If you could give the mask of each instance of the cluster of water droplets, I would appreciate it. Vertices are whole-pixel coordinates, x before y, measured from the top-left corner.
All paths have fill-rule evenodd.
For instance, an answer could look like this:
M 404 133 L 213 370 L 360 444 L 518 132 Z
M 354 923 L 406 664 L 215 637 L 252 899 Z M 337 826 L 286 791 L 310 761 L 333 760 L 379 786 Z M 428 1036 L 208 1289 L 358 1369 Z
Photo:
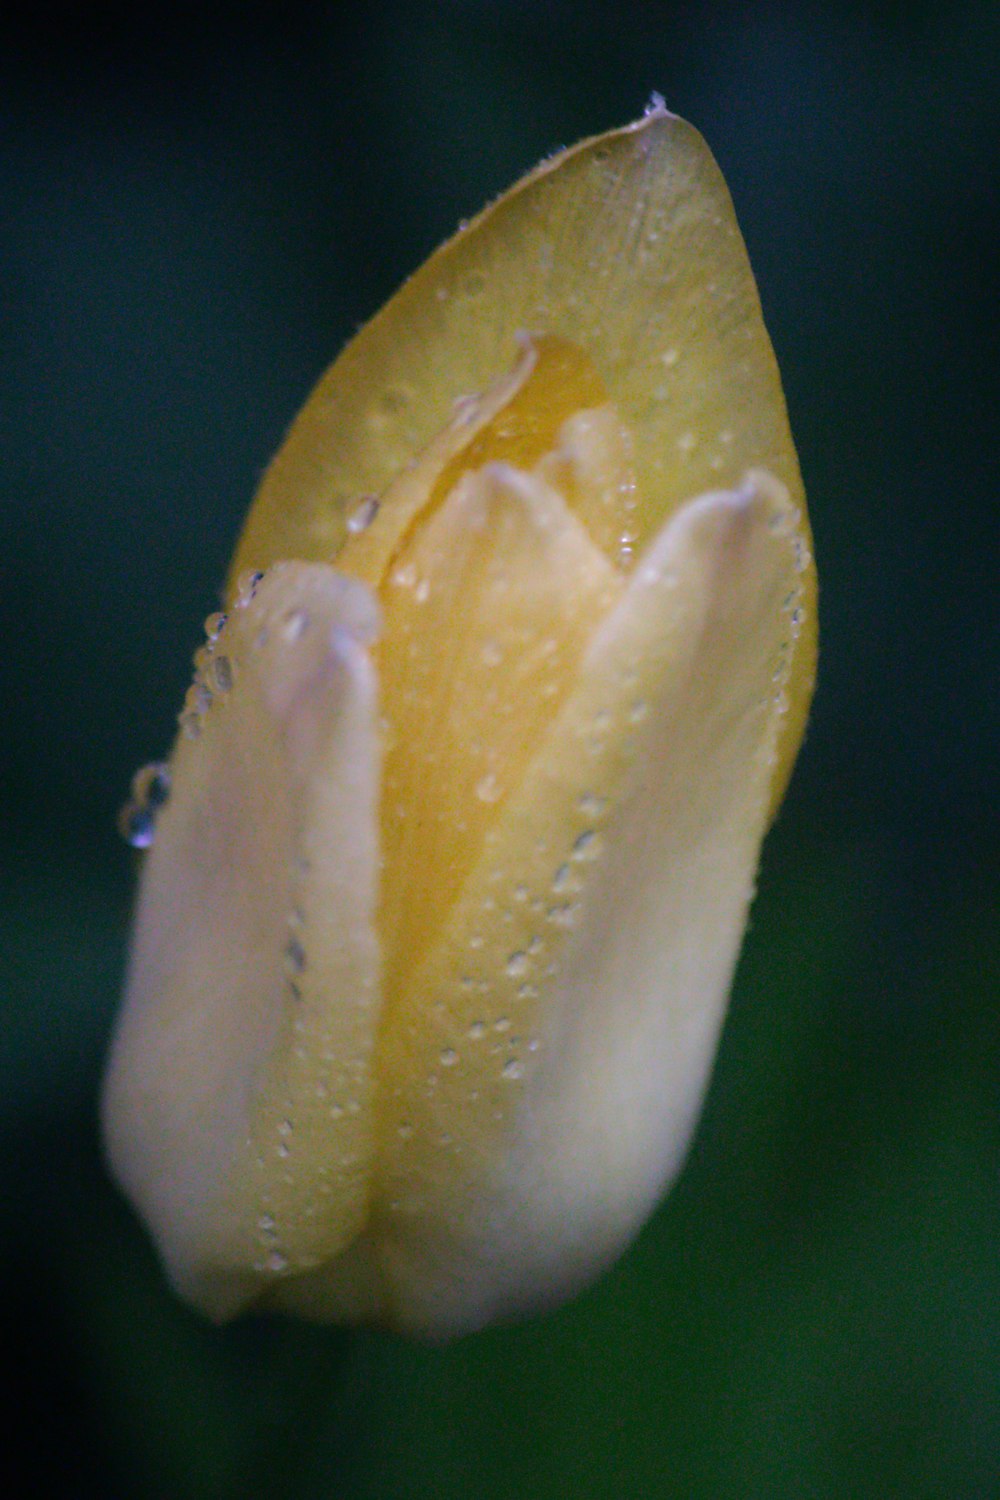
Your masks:
M 530 1058 L 541 1050 L 542 1042 L 534 1032 L 532 1003 L 558 975 L 558 956 L 568 930 L 577 926 L 589 868 L 603 855 L 604 833 L 599 826 L 608 811 L 608 798 L 588 791 L 577 797 L 577 830 L 559 858 L 541 842 L 537 849 L 550 870 L 535 886 L 520 882 L 508 889 L 506 897 L 488 895 L 482 901 L 484 929 L 473 929 L 468 936 L 465 971 L 458 980 L 455 1010 L 471 1017 L 463 1033 L 443 1036 L 434 1067 L 425 1080 L 426 1097 L 432 1098 L 443 1082 L 442 1073 L 456 1073 L 462 1064 L 469 1064 L 473 1086 L 466 1097 L 471 1105 L 480 1098 L 482 1048 L 495 1061 L 496 1075 L 504 1086 L 525 1078 Z M 494 971 L 495 940 L 487 943 L 485 921 L 499 922 L 520 927 L 522 935 L 501 960 L 499 972 Z M 400 1140 L 407 1141 L 415 1134 L 412 1120 L 404 1120 L 397 1128 Z M 443 1000 L 434 1008 L 443 1019 L 449 1011 Z M 496 886 L 506 885 L 502 871 L 496 871 Z M 439 1138 L 438 1143 L 459 1150 L 459 1144 Z
M 184 737 L 194 740 L 200 736 L 204 716 L 215 702 L 221 700 L 231 691 L 234 681 L 234 671 L 231 659 L 220 644 L 224 639 L 228 615 L 218 610 L 209 615 L 204 622 L 205 641 L 194 654 L 194 676 L 177 720 Z M 259 571 L 249 571 L 241 576 L 237 583 L 233 609 L 244 609 L 250 604 L 264 575 Z

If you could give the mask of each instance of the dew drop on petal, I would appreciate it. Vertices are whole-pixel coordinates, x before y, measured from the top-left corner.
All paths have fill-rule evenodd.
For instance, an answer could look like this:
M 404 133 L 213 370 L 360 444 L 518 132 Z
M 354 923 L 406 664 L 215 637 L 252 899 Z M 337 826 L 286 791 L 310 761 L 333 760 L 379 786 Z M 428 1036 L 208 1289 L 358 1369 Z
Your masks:
M 210 670 L 213 688 L 217 694 L 225 694 L 231 690 L 233 683 L 233 672 L 231 662 L 227 656 L 217 656 L 212 662 Z
M 289 937 L 285 946 L 284 954 L 287 967 L 293 974 L 301 974 L 306 968 L 306 954 L 301 942 L 294 934 Z
M 362 496 L 357 505 L 348 518 L 346 523 L 348 531 L 355 535 L 365 531 L 375 519 L 379 510 L 379 501 L 377 496 L 373 494 L 367 494 Z
M 244 609 L 251 603 L 256 593 L 257 587 L 265 574 L 259 570 L 249 570 L 240 575 L 237 581 L 235 604 L 237 608 Z
M 281 629 L 282 635 L 286 642 L 293 643 L 300 639 L 309 627 L 310 619 L 308 612 L 303 609 L 294 609 L 285 616 L 282 622 Z

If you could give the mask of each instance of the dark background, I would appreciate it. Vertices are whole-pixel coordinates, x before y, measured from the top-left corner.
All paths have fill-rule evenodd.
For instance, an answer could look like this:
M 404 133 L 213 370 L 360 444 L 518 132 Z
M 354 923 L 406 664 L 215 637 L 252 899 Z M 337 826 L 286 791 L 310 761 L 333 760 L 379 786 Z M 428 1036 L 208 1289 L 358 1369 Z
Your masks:
M 662 1497 L 953 1500 L 1000 1495 L 1000 1153 L 995 838 L 997 205 L 999 8 L 993 4 L 625 5 L 606 0 L 445 0 L 228 14 L 192 4 L 36 12 L 7 28 L 0 51 L 2 364 L 4 704 L 0 1239 L 16 1440 L 32 1494 L 177 1497 Z M 197 641 L 258 475 L 311 384 L 352 331 L 454 226 L 554 147 L 637 116 L 653 88 L 704 132 L 729 179 L 779 358 L 811 504 L 822 588 L 822 664 L 812 728 L 784 812 L 766 847 L 761 886 L 707 1110 L 682 1182 L 617 1269 L 574 1305 L 546 1320 L 428 1351 L 389 1337 L 249 1322 L 220 1333 L 188 1314 L 166 1291 L 145 1238 L 102 1175 L 94 1125 L 96 1085 L 121 979 L 133 870 L 113 824 L 133 767 L 167 748 Z

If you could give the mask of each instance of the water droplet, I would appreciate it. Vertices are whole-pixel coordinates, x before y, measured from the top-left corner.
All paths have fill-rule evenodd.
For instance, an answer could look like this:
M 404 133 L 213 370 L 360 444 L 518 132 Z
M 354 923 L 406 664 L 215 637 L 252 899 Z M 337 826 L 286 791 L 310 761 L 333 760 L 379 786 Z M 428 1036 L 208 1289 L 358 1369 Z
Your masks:
M 525 974 L 529 966 L 529 962 L 528 955 L 523 951 L 516 951 L 509 956 L 506 966 L 506 971 L 509 976 L 514 977 Z
M 505 1063 L 502 1069 L 502 1076 L 505 1081 L 515 1081 L 519 1079 L 523 1076 L 523 1063 L 519 1060 L 515 1058 Z
M 246 608 L 255 596 L 257 588 L 264 575 L 261 570 L 249 570 L 240 575 L 237 581 L 236 590 L 235 607 L 242 609 Z
M 555 872 L 552 883 L 552 890 L 557 893 L 566 890 L 572 882 L 572 873 L 569 864 L 563 864 Z
M 293 934 L 288 939 L 285 946 L 284 954 L 287 967 L 292 973 L 301 974 L 306 968 L 306 954 L 301 942 L 298 937 Z
M 439 1055 L 441 1065 L 445 1067 L 453 1067 L 459 1062 L 459 1054 L 454 1048 L 449 1046 L 442 1049 Z
M 310 617 L 306 610 L 300 608 L 289 611 L 285 616 L 281 625 L 281 633 L 286 642 L 293 643 L 299 640 L 308 628 L 310 623 Z
M 683 433 L 677 440 L 677 447 L 680 453 L 686 457 L 692 452 L 697 443 L 697 437 L 692 431 L 688 430 Z
M 279 1134 L 284 1137 L 290 1136 L 293 1132 L 293 1125 L 290 1119 L 285 1118 L 279 1122 L 277 1129 Z
M 600 846 L 600 839 L 595 830 L 586 829 L 575 839 L 572 850 L 573 857 L 579 859 L 591 859 L 597 856 Z
M 422 604 L 427 602 L 430 594 L 430 584 L 428 579 L 424 578 L 417 584 L 414 590 L 414 596 L 415 602 Z
M 142 849 L 150 847 L 154 841 L 155 831 L 155 818 L 150 809 L 130 801 L 124 804 L 118 813 L 117 828 L 120 835 L 131 847 Z
M 117 823 L 120 834 L 132 847 L 147 848 L 154 842 L 156 815 L 169 798 L 170 788 L 170 771 L 165 762 L 149 762 L 136 772 L 131 783 L 131 796 L 119 812 Z
M 197 740 L 201 732 L 200 716 L 193 710 L 185 709 L 178 717 L 178 722 L 183 735 L 190 740 Z
M 531 983 L 526 982 L 519 987 L 517 992 L 520 999 L 524 1000 L 528 1000 L 537 998 L 539 993 L 538 987 Z
M 258 1220 L 258 1226 L 262 1234 L 270 1236 L 275 1232 L 276 1225 L 274 1217 L 269 1213 L 262 1213 Z
M 170 773 L 168 765 L 161 761 L 145 763 L 133 776 L 131 784 L 131 794 L 135 801 L 152 810 L 157 810 L 167 802 L 170 792 Z
M 276 1274 L 280 1273 L 286 1270 L 288 1265 L 287 1257 L 279 1250 L 276 1249 L 269 1252 L 265 1261 L 265 1268 L 268 1272 Z
M 212 662 L 210 670 L 213 690 L 219 694 L 225 694 L 231 690 L 233 683 L 233 672 L 231 662 L 227 656 L 217 656 Z
M 577 804 L 580 811 L 587 817 L 598 817 L 606 807 L 606 799 L 595 794 L 588 792 L 580 796 Z
M 475 1021 L 469 1026 L 467 1034 L 470 1040 L 476 1041 L 481 1039 L 485 1034 L 486 1029 L 485 1024 L 481 1021 Z
M 476 796 L 482 801 L 488 803 L 496 802 L 501 795 L 501 788 L 496 776 L 493 772 L 487 772 L 479 781 L 476 786 Z
M 417 580 L 416 569 L 413 562 L 398 566 L 392 573 L 392 582 L 400 587 L 413 588 Z
M 554 925 L 564 927 L 570 927 L 574 924 L 577 910 L 577 903 L 562 903 L 550 907 L 547 912 L 547 918 Z
M 509 1030 L 511 1026 L 511 1020 L 507 1017 L 500 1017 L 494 1022 L 493 1029 L 499 1033 L 503 1033 Z
M 649 703 L 645 700 L 637 700 L 631 707 L 629 714 L 629 719 L 631 723 L 636 724 L 643 722 L 648 716 L 649 710 Z
M 679 359 L 679 351 L 674 347 L 670 347 L 663 352 L 661 356 L 661 362 L 667 368 L 671 368 L 675 366 Z
M 184 712 L 191 713 L 200 716 L 206 713 L 212 702 L 212 694 L 207 685 L 203 681 L 196 679 L 191 685 L 187 691 L 184 702 Z
M 277 1147 L 277 1155 L 283 1159 L 287 1158 L 290 1154 L 290 1148 L 286 1141 L 280 1141 Z
M 401 1140 L 406 1141 L 412 1138 L 414 1131 L 413 1126 L 407 1122 L 399 1124 L 398 1131 L 398 1135 Z
M 204 628 L 206 636 L 210 642 L 216 642 L 226 623 L 227 617 L 224 612 L 214 612 L 207 617 L 204 622 Z
M 372 524 L 378 514 L 380 501 L 375 494 L 366 494 L 361 497 L 356 507 L 347 519 L 346 525 L 349 532 L 355 535 L 364 531 Z

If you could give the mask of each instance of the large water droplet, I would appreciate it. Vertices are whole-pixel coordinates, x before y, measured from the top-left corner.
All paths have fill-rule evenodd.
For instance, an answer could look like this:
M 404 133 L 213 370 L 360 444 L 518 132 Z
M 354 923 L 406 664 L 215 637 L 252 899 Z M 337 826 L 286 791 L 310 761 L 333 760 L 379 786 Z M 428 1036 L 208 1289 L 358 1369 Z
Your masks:
M 156 816 L 170 796 L 170 771 L 165 762 L 150 762 L 136 771 L 131 784 L 131 795 L 118 814 L 117 824 L 120 834 L 134 848 L 148 848 L 154 841 Z
M 520 1079 L 523 1075 L 523 1063 L 519 1060 L 515 1058 L 505 1063 L 502 1069 L 502 1076 L 505 1081 L 514 1081 Z

